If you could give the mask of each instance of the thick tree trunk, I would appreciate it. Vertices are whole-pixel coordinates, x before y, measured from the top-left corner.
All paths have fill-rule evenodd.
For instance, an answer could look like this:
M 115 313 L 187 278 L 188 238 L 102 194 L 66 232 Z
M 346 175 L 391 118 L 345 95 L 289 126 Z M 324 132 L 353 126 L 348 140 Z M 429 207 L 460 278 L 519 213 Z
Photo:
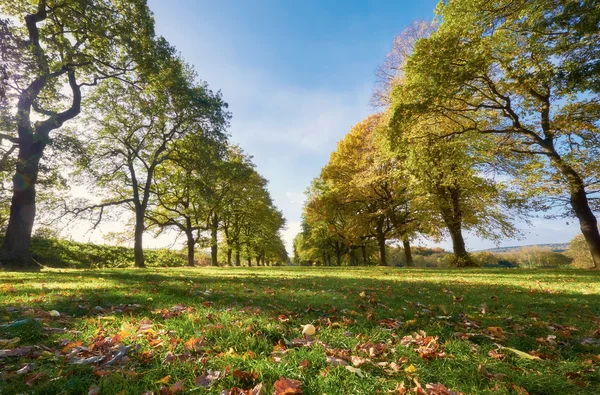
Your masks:
M 45 144 L 32 142 L 28 144 L 23 141 L 19 148 L 18 162 L 13 180 L 13 192 L 11 203 L 9 221 L 3 244 L 0 250 L 0 262 L 6 267 L 13 269 L 22 269 L 26 270 L 35 267 L 30 250 L 31 236 L 36 214 L 36 187 L 39 164 Z
M 367 266 L 368 265 L 368 261 L 366 247 L 365 245 L 361 245 L 361 249 L 363 262 L 363 265 Z
M 227 262 L 228 266 L 231 266 L 232 264 L 232 254 L 233 252 L 231 248 L 228 248 L 227 253 Z
M 256 265 L 259 266 L 260 266 L 260 256 L 256 256 Z
M 411 249 L 410 242 L 408 238 L 409 237 L 404 236 L 402 240 L 403 242 L 403 247 L 405 255 L 406 265 L 407 266 L 413 266 L 412 252 Z
M 241 262 L 239 246 L 238 247 L 236 250 L 235 261 L 235 266 L 241 266 Z
M 378 243 L 380 259 L 379 265 L 382 266 L 387 266 L 386 245 L 385 241 L 385 237 L 383 235 L 379 235 L 381 236 L 378 236 Z
M 249 267 L 253 266 L 252 265 L 251 257 L 249 256 L 248 255 L 247 262 Z
M 588 200 L 585 191 L 581 190 L 571 194 L 571 204 L 576 215 L 579 221 L 581 231 L 588 245 L 595 268 L 600 268 L 600 232 L 599 232 L 597 220 L 589 206 Z
M 564 164 L 561 160 L 557 160 L 557 166 L 568 181 L 570 190 L 570 203 L 576 216 L 579 221 L 581 231 L 588 246 L 594 265 L 596 269 L 600 268 L 600 234 L 596 217 L 590 207 L 584 183 L 580 176 L 570 167 Z
M 136 208 L 136 220 L 134 234 L 134 263 L 135 267 L 140 268 L 145 268 L 145 261 L 143 247 L 144 220 L 144 213 L 142 208 Z
M 457 223 L 447 225 L 451 238 L 453 247 L 453 251 L 456 261 L 456 265 L 460 267 L 470 266 L 474 265 L 470 256 L 467 251 L 462 231 L 461 225 Z
M 192 267 L 195 266 L 195 250 L 194 252 L 195 246 L 195 241 L 193 235 L 194 234 L 190 232 L 186 232 L 187 238 L 188 259 L 188 266 Z

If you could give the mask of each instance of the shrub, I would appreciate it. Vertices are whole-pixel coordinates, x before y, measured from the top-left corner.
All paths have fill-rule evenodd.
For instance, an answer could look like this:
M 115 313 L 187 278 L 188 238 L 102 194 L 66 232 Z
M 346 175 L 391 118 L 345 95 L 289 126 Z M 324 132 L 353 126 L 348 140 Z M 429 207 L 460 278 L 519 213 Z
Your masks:
M 578 268 L 590 268 L 594 267 L 594 265 L 590 251 L 588 246 L 582 234 L 579 234 L 572 239 L 570 243 L 569 247 L 565 254 L 567 256 L 572 259 L 571 266 Z

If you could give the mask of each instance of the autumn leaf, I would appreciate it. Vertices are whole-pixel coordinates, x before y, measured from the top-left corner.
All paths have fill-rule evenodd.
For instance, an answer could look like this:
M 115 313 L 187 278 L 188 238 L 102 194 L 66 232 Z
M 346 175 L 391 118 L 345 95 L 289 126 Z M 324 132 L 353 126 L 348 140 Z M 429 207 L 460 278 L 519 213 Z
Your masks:
M 349 371 L 358 375 L 359 377 L 364 378 L 365 376 L 364 372 L 360 369 L 350 366 L 345 366 L 345 368 Z
M 356 356 L 351 356 L 350 359 L 351 363 L 356 367 L 358 367 L 370 361 L 369 359 Z
M 326 358 L 328 363 L 329 363 L 333 366 L 345 366 L 349 364 L 344 360 L 336 357 L 331 356 L 327 356 Z
M 194 381 L 197 386 L 206 388 L 210 387 L 213 383 L 219 379 L 221 375 L 221 371 L 215 371 L 209 370 L 204 374 L 195 378 Z
M 524 359 L 535 360 L 542 360 L 540 357 L 536 356 L 530 354 L 513 348 L 507 347 L 502 347 L 502 349 L 510 351 L 515 354 L 519 357 Z
M 155 384 L 164 384 L 168 383 L 171 379 L 171 375 L 167 375 L 161 379 L 156 381 Z
M 301 394 L 303 393 L 300 387 L 303 384 L 297 380 L 288 379 L 282 376 L 278 379 L 274 384 L 274 390 L 275 395 L 288 395 Z
M 204 338 L 197 338 L 191 337 L 184 345 L 184 349 L 190 351 L 194 352 L 199 353 L 203 351 L 204 342 Z

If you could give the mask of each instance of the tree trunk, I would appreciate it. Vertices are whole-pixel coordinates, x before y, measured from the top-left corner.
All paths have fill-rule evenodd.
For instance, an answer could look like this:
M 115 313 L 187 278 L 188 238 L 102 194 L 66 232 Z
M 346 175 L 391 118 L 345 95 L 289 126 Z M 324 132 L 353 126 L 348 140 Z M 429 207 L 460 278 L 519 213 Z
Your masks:
M 455 223 L 447 225 L 451 238 L 453 247 L 453 251 L 456 261 L 456 266 L 461 267 L 474 266 L 470 256 L 467 251 L 464 240 L 460 223 Z
M 231 266 L 232 264 L 232 252 L 233 252 L 231 248 L 228 248 L 227 253 L 227 262 L 228 266 Z
M 363 261 L 363 265 L 367 266 L 368 264 L 367 254 L 366 247 L 365 245 L 361 245 L 361 249 Z
M 235 262 L 235 266 L 241 266 L 240 252 L 239 247 L 239 245 L 237 251 L 236 249 Z
M 410 241 L 407 236 L 404 236 L 402 240 L 403 242 L 403 247 L 405 255 L 406 265 L 407 266 L 413 266 L 412 252 L 411 250 Z
M 136 218 L 134 236 L 134 257 L 135 261 L 134 263 L 135 267 L 140 268 L 145 268 L 145 261 L 143 247 L 144 220 L 144 212 L 142 207 L 136 207 Z
M 386 242 L 385 235 L 383 232 L 383 224 L 379 223 L 377 227 L 377 239 L 379 250 L 380 259 L 379 266 L 387 266 L 386 246 Z
M 249 256 L 248 255 L 247 262 L 249 267 L 253 266 L 252 265 L 251 257 Z
M 187 236 L 188 259 L 188 266 L 192 267 L 195 266 L 195 250 L 194 252 L 195 246 L 195 241 L 193 235 L 194 234 L 190 232 L 186 232 Z
M 39 164 L 45 144 L 41 142 L 21 142 L 15 174 L 13 178 L 13 192 L 11 203 L 9 221 L 3 244 L 0 250 L 0 263 L 11 269 L 25 269 L 36 268 L 32 259 L 30 250 L 31 236 L 36 214 L 36 187 Z
M 561 172 L 566 178 L 569 184 L 570 192 L 570 203 L 576 216 L 579 221 L 581 231 L 588 246 L 594 265 L 596 269 L 600 268 L 600 234 L 596 217 L 590 207 L 584 183 L 580 176 L 570 167 L 563 163 L 560 159 L 556 159 L 556 163 Z
M 260 266 L 260 256 L 256 256 L 256 265 L 259 266 Z
M 211 266 L 218 266 L 218 217 L 215 215 L 212 220 L 211 227 Z

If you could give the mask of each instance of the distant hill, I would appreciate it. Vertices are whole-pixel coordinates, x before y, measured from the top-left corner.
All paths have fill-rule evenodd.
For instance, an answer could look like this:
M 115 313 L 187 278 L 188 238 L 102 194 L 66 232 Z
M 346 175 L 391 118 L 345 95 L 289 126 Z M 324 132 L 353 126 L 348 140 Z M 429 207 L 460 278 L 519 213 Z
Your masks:
M 540 248 L 549 249 L 555 252 L 561 252 L 565 251 L 569 248 L 570 242 L 566 242 L 564 243 L 538 244 L 519 246 L 510 246 L 480 250 L 485 251 L 496 253 L 503 253 L 510 252 L 518 250 L 522 248 L 536 247 Z

